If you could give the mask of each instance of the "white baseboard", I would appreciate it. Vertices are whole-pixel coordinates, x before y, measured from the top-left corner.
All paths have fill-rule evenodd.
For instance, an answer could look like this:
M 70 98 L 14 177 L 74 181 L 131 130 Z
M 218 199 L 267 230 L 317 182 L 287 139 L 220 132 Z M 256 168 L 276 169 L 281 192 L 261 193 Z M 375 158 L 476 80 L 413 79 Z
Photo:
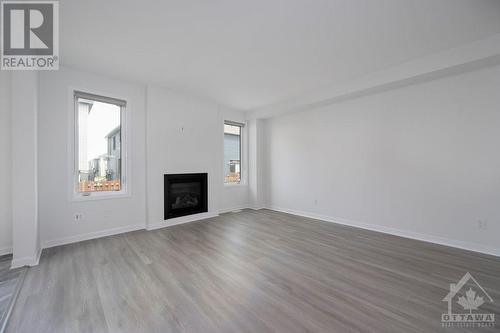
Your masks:
M 42 245 L 43 248 L 48 248 L 88 240 L 109 236 L 120 234 L 133 231 L 144 229 L 146 227 L 142 224 L 138 225 L 135 225 L 120 227 L 94 232 L 83 234 L 62 238 L 44 241 Z
M 332 217 L 308 212 L 294 210 L 273 206 L 267 207 L 267 209 L 313 219 L 345 225 L 382 233 L 428 242 L 470 251 L 477 252 L 500 257 L 500 248 L 496 248 L 482 245 L 480 244 L 451 239 L 438 236 L 420 233 L 411 231 L 388 227 L 370 224 L 339 218 Z
M 39 263 L 42 251 L 41 247 L 34 256 L 19 258 L 14 258 L 11 263 L 11 269 L 17 268 L 25 266 L 37 266 Z
M 33 265 L 30 266 L 37 266 L 39 264 L 41 256 L 43 249 L 44 248 L 39 248 L 35 257 L 35 259 Z
M 192 215 L 176 218 L 171 219 L 163 222 L 154 223 L 147 226 L 146 225 L 146 230 L 150 231 L 162 228 L 169 227 L 177 225 L 206 219 L 215 217 L 219 215 L 218 213 L 208 212 L 207 213 L 203 213 Z
M 231 208 L 226 208 L 219 210 L 219 214 L 222 214 L 240 210 L 248 209 L 257 210 L 264 209 L 267 207 L 265 206 L 260 206 L 244 205 L 240 205 L 242 206 L 238 206 Z
M 241 205 L 237 206 L 229 208 L 224 208 L 219 210 L 219 214 L 229 213 L 230 212 L 237 211 L 250 208 L 250 206 L 248 205 Z
M 8 246 L 6 247 L 1 247 L 0 250 L 0 256 L 10 254 L 12 254 L 12 246 Z

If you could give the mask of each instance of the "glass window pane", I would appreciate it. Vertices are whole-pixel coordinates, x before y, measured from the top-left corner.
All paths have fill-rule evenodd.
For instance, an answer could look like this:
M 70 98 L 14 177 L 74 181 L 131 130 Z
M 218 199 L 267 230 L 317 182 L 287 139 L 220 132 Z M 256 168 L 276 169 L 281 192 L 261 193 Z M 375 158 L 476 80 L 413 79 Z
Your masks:
M 225 183 L 241 183 L 241 126 L 225 124 L 224 127 L 224 179 Z
M 77 97 L 78 131 L 78 193 L 89 192 L 120 191 L 121 187 L 121 107 L 116 105 Z

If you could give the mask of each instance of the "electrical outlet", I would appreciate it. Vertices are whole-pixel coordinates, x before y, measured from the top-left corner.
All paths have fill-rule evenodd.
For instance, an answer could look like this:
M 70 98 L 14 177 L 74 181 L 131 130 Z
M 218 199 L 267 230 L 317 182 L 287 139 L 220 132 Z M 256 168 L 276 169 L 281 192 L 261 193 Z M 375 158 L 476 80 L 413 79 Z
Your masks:
M 483 230 L 487 230 L 488 228 L 488 224 L 486 220 L 479 220 L 478 219 L 477 224 L 478 229 Z
M 79 222 L 83 220 L 83 214 L 79 213 L 75 213 L 77 214 L 74 214 L 74 220 L 75 222 Z

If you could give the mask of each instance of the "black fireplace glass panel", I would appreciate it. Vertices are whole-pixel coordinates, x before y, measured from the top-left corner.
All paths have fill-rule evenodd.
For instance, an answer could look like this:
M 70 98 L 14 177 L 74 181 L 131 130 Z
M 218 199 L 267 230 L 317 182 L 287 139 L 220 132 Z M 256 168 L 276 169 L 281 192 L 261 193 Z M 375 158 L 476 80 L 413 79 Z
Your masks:
M 165 219 L 183 216 L 205 212 L 207 212 L 207 173 L 201 173 L 199 174 L 168 174 L 164 176 L 165 196 L 164 201 L 165 215 Z
M 177 183 L 171 184 L 170 189 L 170 201 L 169 203 L 172 209 L 195 207 L 199 205 L 201 194 L 201 184 L 198 182 L 189 182 L 184 183 Z

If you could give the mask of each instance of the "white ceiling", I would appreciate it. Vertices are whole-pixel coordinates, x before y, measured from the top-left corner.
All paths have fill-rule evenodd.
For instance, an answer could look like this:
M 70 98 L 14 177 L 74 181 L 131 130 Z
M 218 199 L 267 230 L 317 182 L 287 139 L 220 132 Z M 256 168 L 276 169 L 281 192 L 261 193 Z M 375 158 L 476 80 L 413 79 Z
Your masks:
M 500 32 L 500 0 L 217 0 L 122 1 L 117 0 L 60 0 L 61 64 L 136 82 L 151 83 L 186 91 L 215 100 L 230 107 L 247 110 L 272 104 L 329 85 L 353 79 L 378 70 L 492 35 Z

